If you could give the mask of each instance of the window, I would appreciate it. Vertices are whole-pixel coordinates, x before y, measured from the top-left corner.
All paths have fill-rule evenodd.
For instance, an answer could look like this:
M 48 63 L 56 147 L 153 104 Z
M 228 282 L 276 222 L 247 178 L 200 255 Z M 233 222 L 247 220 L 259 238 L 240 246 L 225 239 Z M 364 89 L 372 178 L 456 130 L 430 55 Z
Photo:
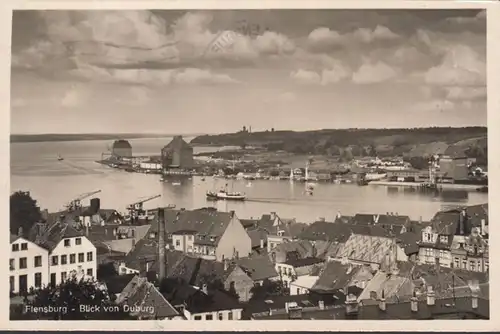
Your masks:
M 89 276 L 93 276 L 93 272 L 92 268 L 88 268 L 90 269 L 87 269 L 87 275 Z
M 93 252 L 87 252 L 87 261 L 89 262 L 93 261 Z
M 205 316 L 205 320 L 213 320 L 213 315 L 211 314 L 206 314 Z
M 14 259 L 10 259 L 9 266 L 10 270 L 15 270 L 15 261 Z
M 76 261 L 76 254 L 70 254 L 70 264 L 74 264 Z
M 34 259 L 34 267 L 41 267 L 42 265 L 42 257 L 40 256 L 35 256 Z
M 191 241 L 192 241 L 193 237 L 192 235 L 188 235 L 188 240 Z
M 19 244 L 13 244 L 12 247 L 12 251 L 15 251 L 13 252 L 18 251 L 19 251 Z
M 15 287 L 15 278 L 14 276 L 10 276 L 9 278 L 10 290 L 11 292 L 14 291 Z
M 76 238 L 75 241 L 76 245 L 81 245 L 82 241 L 81 238 Z
M 233 313 L 230 311 L 228 314 L 228 320 L 233 320 Z
M 78 256 L 78 262 L 81 263 L 85 261 L 85 254 L 83 253 L 79 253 Z
M 21 250 L 23 250 L 23 251 L 28 249 L 28 244 L 26 243 L 21 243 Z
M 202 319 L 201 315 L 196 315 L 195 317 L 194 315 L 194 320 L 202 320 Z
M 52 256 L 52 262 L 51 262 L 53 266 L 58 265 L 58 256 Z
M 65 239 L 64 242 L 64 246 L 66 247 L 70 247 L 70 239 Z
M 299 295 L 300 295 L 300 288 L 295 289 L 297 290 L 296 294 Z
M 460 259 L 456 257 L 454 259 L 454 266 L 455 268 L 459 268 L 460 266 Z
M 42 285 L 42 273 L 35 273 L 34 276 L 34 284 L 36 288 L 40 288 Z
M 448 241 L 448 237 L 446 235 L 442 235 L 441 237 L 440 235 L 440 242 L 443 243 L 447 243 Z
M 67 264 L 67 255 L 61 255 L 61 265 L 63 265 Z
M 467 267 L 467 262 L 464 258 L 464 260 L 462 260 L 462 269 L 466 269 Z
M 27 258 L 25 257 L 19 259 L 19 269 L 26 269 L 27 267 Z
M 221 312 L 219 312 L 218 317 L 219 320 L 223 320 L 224 316 L 225 315 Z
M 180 245 L 180 240 L 176 240 L 175 245 L 176 243 L 176 247 L 179 247 Z
M 62 282 L 66 281 L 67 277 L 67 272 L 61 272 L 61 282 Z
M 469 262 L 470 269 L 471 271 L 475 271 L 475 261 L 471 260 Z

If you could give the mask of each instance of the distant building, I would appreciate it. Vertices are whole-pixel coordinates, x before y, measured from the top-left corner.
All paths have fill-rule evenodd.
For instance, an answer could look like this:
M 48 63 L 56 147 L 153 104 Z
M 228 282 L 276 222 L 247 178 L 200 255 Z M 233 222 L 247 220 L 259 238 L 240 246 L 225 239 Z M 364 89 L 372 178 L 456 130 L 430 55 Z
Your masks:
M 440 158 L 439 163 L 440 172 L 446 177 L 452 178 L 454 180 L 464 180 L 468 178 L 468 172 L 469 174 L 468 165 L 468 161 L 467 157 L 454 157 L 444 156 Z
M 130 143 L 128 141 L 124 140 L 117 140 L 113 143 L 112 150 L 112 155 L 115 157 L 127 158 L 131 158 L 132 156 L 132 147 Z
M 193 148 L 180 136 L 174 136 L 173 140 L 168 144 L 162 148 L 161 152 L 161 156 L 162 164 L 163 168 L 176 168 L 189 169 L 194 166 L 193 153 Z

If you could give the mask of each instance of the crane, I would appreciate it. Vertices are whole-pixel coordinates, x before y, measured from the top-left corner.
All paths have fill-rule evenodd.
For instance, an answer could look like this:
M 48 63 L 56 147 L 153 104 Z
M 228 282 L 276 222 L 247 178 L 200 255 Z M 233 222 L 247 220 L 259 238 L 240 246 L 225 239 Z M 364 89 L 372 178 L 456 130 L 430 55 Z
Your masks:
M 143 209 L 143 205 L 144 203 L 162 196 L 160 195 L 154 195 L 128 205 L 127 209 L 129 212 L 129 217 L 126 218 L 126 220 L 130 220 L 132 222 L 138 219 L 149 218 L 149 216 L 145 210 Z
M 81 202 L 82 200 L 92 196 L 96 194 L 101 192 L 101 190 L 97 190 L 97 191 L 90 192 L 82 194 L 77 197 L 67 204 L 66 207 L 68 210 L 69 211 L 74 211 L 82 207 Z

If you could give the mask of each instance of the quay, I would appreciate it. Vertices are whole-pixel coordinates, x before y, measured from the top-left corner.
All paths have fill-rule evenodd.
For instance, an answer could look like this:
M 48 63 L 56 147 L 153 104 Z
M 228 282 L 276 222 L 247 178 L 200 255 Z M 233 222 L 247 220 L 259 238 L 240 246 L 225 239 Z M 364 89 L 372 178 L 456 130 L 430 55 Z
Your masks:
M 383 181 L 372 181 L 368 184 L 371 185 L 383 186 L 394 187 L 418 188 L 422 187 L 422 183 L 416 182 L 405 182 Z M 440 183 L 436 186 L 441 189 L 460 190 L 476 190 L 480 185 L 464 184 L 444 183 Z

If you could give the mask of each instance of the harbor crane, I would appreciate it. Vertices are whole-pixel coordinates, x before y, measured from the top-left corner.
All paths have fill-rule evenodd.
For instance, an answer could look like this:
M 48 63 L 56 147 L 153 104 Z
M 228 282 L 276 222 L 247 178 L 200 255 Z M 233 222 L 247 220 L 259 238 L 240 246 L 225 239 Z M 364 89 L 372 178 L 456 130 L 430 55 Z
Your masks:
M 150 201 L 159 197 L 161 197 L 161 195 L 153 195 L 155 196 L 151 196 L 144 199 L 128 205 L 126 209 L 130 212 L 127 218 L 126 216 L 126 220 L 131 220 L 129 221 L 133 222 L 139 219 L 148 219 L 149 217 L 147 211 L 143 209 L 143 204 L 146 202 Z
M 96 194 L 101 192 L 101 190 L 97 190 L 97 191 L 90 192 L 82 194 L 77 197 L 70 202 L 66 205 L 67 210 L 71 212 L 79 209 L 82 208 L 81 201 Z

